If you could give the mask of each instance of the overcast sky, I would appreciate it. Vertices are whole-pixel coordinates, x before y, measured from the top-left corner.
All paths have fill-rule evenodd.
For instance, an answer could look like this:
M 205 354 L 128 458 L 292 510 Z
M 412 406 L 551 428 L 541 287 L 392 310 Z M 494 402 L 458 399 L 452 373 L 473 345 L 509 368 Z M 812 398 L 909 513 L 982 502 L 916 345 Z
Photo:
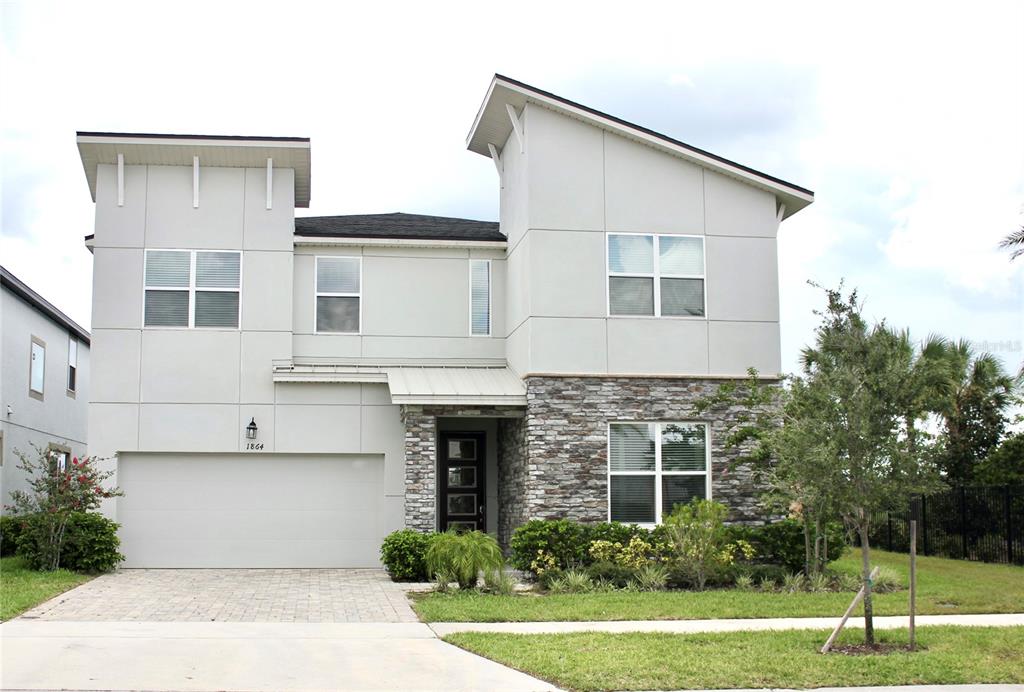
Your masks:
M 862 291 L 868 316 L 910 328 L 917 339 L 931 332 L 969 339 L 999 355 L 1015 371 L 1024 357 L 1024 257 L 1012 264 L 997 242 L 1023 221 L 1024 194 L 1024 2 L 958 4 L 963 11 L 945 10 L 940 3 L 597 3 L 359 3 L 245 2 L 17 3 L 4 0 L 0 62 L 0 136 L 2 140 L 2 264 L 87 328 L 90 323 L 91 258 L 81 239 L 93 230 L 93 208 L 73 137 L 76 130 L 307 136 L 312 138 L 312 204 L 306 215 L 403 211 L 496 220 L 499 186 L 491 161 L 465 150 L 465 137 L 493 72 L 500 72 L 815 190 L 817 202 L 782 225 L 779 244 L 784 369 L 795 370 L 800 347 L 812 340 L 820 294 L 805 285 L 808 278 L 832 286 L 842 278 Z

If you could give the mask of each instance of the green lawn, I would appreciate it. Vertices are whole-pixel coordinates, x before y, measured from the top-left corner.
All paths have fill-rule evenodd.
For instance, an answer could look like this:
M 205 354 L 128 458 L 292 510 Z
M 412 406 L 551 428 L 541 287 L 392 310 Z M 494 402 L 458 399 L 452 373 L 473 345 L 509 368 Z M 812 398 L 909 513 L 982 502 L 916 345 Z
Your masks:
M 632 593 L 618 592 L 571 595 L 527 595 L 501 596 L 477 594 L 425 594 L 414 597 L 414 607 L 422 620 L 429 622 L 495 622 L 593 620 L 646 620 L 834 616 L 842 614 L 852 598 L 853 593 L 802 593 L 792 594 L 711 590 L 704 592 L 686 592 Z M 936 558 L 920 557 L 918 561 L 918 613 L 925 614 L 1024 612 L 1024 568 Z M 898 615 L 907 613 L 908 595 L 906 591 L 875 595 L 875 614 Z M 872 563 L 892 567 L 906 580 L 908 556 L 901 554 L 872 550 Z M 854 573 L 859 571 L 860 551 L 853 551 L 836 563 L 836 569 Z
M 28 569 L 20 557 L 0 558 L 0 621 L 5 621 L 61 593 L 90 580 L 93 577 L 61 569 L 51 572 L 39 572 Z
M 918 641 L 924 650 L 876 655 L 817 654 L 828 633 L 824 631 L 744 632 L 691 635 L 640 633 L 581 633 L 550 635 L 525 635 L 486 633 L 461 633 L 445 637 L 446 641 L 565 688 L 576 690 L 645 690 L 739 688 L 806 688 L 837 686 L 986 683 L 1024 683 L 1024 628 L 927 627 L 918 629 Z M 906 632 L 880 631 L 879 641 L 906 643 Z M 851 630 L 843 634 L 839 643 L 858 643 L 863 633 Z

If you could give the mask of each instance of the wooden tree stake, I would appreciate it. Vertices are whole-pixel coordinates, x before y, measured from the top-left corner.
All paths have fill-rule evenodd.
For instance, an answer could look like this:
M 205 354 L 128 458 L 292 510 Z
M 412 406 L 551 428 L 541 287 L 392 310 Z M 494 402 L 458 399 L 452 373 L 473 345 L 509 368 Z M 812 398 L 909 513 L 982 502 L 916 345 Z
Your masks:
M 822 654 L 827 653 L 842 630 L 853 611 L 863 598 L 865 594 L 865 585 L 862 585 L 861 589 L 858 591 L 850 605 L 820 651 Z M 876 578 L 880 568 L 876 566 L 871 572 L 868 579 L 872 581 Z
M 916 520 L 910 520 L 910 543 L 909 547 L 910 557 L 909 609 L 909 647 L 912 652 L 916 649 L 915 628 L 916 602 L 916 528 L 917 524 Z

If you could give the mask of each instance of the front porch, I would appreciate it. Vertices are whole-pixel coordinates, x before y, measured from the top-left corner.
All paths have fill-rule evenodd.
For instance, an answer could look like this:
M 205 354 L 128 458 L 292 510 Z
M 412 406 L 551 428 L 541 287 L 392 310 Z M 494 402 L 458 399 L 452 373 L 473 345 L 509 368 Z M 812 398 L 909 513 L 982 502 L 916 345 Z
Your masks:
M 525 453 L 525 407 L 509 405 L 463 407 L 438 405 L 406 405 L 401 408 L 405 428 L 405 527 L 425 532 L 443 531 L 449 528 L 478 528 L 495 535 L 504 546 L 513 528 L 524 521 L 525 507 L 523 496 L 526 466 Z

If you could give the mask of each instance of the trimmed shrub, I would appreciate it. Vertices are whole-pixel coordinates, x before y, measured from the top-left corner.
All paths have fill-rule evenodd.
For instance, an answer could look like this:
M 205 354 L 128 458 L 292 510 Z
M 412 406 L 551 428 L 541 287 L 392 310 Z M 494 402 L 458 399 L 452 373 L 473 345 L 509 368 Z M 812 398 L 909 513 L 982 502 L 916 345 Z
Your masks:
M 601 522 L 588 526 L 588 544 L 597 541 L 605 541 L 627 545 L 634 536 L 649 541 L 650 532 L 646 529 L 635 525 L 629 525 L 618 522 Z
M 618 588 L 624 588 L 632 582 L 636 575 L 636 570 L 628 567 L 609 562 L 596 562 L 585 569 L 587 574 L 593 582 L 602 582 L 610 584 Z
M 737 532 L 741 531 L 745 533 L 745 538 L 754 546 L 760 560 L 773 564 L 780 565 L 791 572 L 803 571 L 805 567 L 805 541 L 802 523 L 796 519 L 786 519 L 781 521 L 758 527 L 731 527 Z M 828 523 L 825 528 L 828 551 L 826 565 L 842 556 L 846 549 L 846 533 L 839 523 Z
M 564 570 L 589 563 L 587 552 L 590 534 L 589 527 L 571 520 L 531 520 L 516 529 L 510 541 L 510 563 L 518 569 L 538 573 L 534 566 L 535 561 L 540 557 L 547 561 L 554 560 L 546 569 Z
M 478 530 L 463 533 L 447 532 L 438 534 L 431 540 L 425 556 L 427 569 L 430 574 L 454 578 L 463 590 L 475 588 L 479 577 L 480 573 L 503 568 L 504 560 L 496 539 Z
M 411 529 L 403 529 L 391 533 L 385 538 L 380 550 L 381 560 L 393 581 L 409 581 L 424 582 L 428 580 L 428 576 L 425 556 L 431 542 L 436 534 L 421 533 Z
M 120 541 L 117 535 L 118 524 L 100 514 L 92 512 L 73 513 L 66 527 L 65 546 L 61 559 L 62 567 L 76 571 L 89 573 L 110 572 L 125 558 L 119 551 Z
M 7 557 L 15 555 L 17 548 L 17 539 L 21 532 L 25 517 L 21 515 L 4 515 L 0 517 L 0 557 Z
M 120 543 L 117 533 L 118 524 L 97 513 L 91 512 L 74 512 L 69 514 L 64 528 L 63 545 L 57 567 L 80 572 L 94 573 L 111 571 L 125 558 L 118 550 Z M 51 547 L 53 540 L 51 534 L 53 523 L 43 514 L 34 514 L 23 517 L 22 529 L 17 540 L 17 554 L 24 557 L 30 568 L 37 570 L 53 569 Z

